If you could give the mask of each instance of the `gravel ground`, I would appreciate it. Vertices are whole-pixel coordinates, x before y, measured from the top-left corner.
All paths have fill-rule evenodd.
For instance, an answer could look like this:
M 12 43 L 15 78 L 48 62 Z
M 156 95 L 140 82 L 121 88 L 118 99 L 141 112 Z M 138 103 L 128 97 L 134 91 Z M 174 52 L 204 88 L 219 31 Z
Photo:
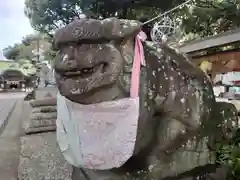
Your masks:
M 71 176 L 72 172 L 71 166 L 66 162 L 61 153 L 59 149 L 56 141 L 56 137 L 55 133 L 43 133 L 39 134 L 26 136 L 21 137 L 21 143 L 20 162 L 18 170 L 18 176 L 19 180 L 71 180 Z
M 21 146 L 20 149 L 20 162 L 18 168 L 18 180 L 71 180 L 72 169 L 70 165 L 66 161 L 61 153 L 56 140 L 56 132 L 49 132 L 47 133 L 43 133 L 27 135 L 20 136 L 20 142 Z M 51 92 L 52 96 L 56 95 L 56 89 L 51 87 L 45 88 L 38 88 L 36 92 L 37 99 L 43 99 L 47 92 Z M 25 104 L 26 109 L 24 113 L 25 115 L 22 122 L 24 126 L 30 119 L 31 108 L 29 104 Z

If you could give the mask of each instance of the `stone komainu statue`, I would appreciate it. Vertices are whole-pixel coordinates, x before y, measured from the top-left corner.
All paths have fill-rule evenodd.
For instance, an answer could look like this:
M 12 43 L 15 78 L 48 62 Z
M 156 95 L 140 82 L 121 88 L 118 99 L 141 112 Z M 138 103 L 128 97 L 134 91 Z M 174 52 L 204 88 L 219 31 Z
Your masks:
M 141 67 L 139 97 L 139 116 L 136 137 L 133 154 L 122 166 L 103 170 L 74 167 L 73 180 L 125 180 L 131 180 L 136 179 L 140 180 L 185 179 L 224 179 L 225 174 L 222 168 L 215 165 L 214 144 L 218 141 L 229 137 L 237 120 L 236 108 L 229 103 L 216 103 L 211 83 L 203 71 L 195 66 L 185 57 L 166 45 L 145 41 L 143 43 L 146 65 Z M 88 105 L 126 98 L 130 96 L 131 77 L 134 55 L 135 38 L 140 31 L 142 24 L 138 21 L 110 18 L 102 20 L 87 19 L 77 20 L 59 30 L 55 36 L 55 45 L 59 49 L 55 61 L 55 73 L 57 86 L 61 95 L 73 103 Z M 91 141 L 93 148 L 95 142 Z M 119 142 L 110 142 L 114 144 Z M 222 173 L 219 178 L 219 172 Z

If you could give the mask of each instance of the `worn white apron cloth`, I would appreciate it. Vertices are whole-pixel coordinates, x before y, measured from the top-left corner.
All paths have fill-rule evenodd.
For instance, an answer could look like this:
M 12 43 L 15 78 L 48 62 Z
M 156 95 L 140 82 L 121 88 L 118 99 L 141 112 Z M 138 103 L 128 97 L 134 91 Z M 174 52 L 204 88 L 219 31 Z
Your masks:
M 98 170 L 103 170 L 121 167 L 133 154 L 136 140 L 139 115 L 139 81 L 141 64 L 145 66 L 143 48 L 141 41 L 146 39 L 146 35 L 141 31 L 136 38 L 134 59 L 131 80 L 130 97 L 112 101 L 108 101 L 95 104 L 85 105 L 75 103 L 62 96 L 58 92 L 57 99 L 57 111 L 58 115 L 57 122 L 57 141 L 61 151 L 67 162 L 76 167 Z

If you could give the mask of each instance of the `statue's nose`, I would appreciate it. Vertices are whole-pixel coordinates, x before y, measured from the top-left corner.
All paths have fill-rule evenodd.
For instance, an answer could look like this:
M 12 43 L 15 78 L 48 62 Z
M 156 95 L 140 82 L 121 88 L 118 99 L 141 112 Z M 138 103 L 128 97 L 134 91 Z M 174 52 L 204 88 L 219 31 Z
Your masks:
M 70 55 L 66 54 L 62 56 L 61 60 L 55 63 L 55 67 L 57 71 L 71 71 L 77 69 L 77 61 L 73 58 L 68 56 Z
M 73 58 L 69 58 L 69 57 L 67 54 L 65 55 L 64 56 L 61 63 L 63 68 L 68 70 L 72 70 L 77 69 L 77 61 Z

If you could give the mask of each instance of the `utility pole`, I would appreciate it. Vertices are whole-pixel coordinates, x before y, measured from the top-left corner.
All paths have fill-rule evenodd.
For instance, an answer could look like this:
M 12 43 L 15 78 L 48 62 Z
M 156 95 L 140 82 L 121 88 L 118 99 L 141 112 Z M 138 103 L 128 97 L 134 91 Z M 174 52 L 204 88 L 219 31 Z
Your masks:
M 40 36 L 38 33 L 37 40 L 37 62 L 40 62 Z

